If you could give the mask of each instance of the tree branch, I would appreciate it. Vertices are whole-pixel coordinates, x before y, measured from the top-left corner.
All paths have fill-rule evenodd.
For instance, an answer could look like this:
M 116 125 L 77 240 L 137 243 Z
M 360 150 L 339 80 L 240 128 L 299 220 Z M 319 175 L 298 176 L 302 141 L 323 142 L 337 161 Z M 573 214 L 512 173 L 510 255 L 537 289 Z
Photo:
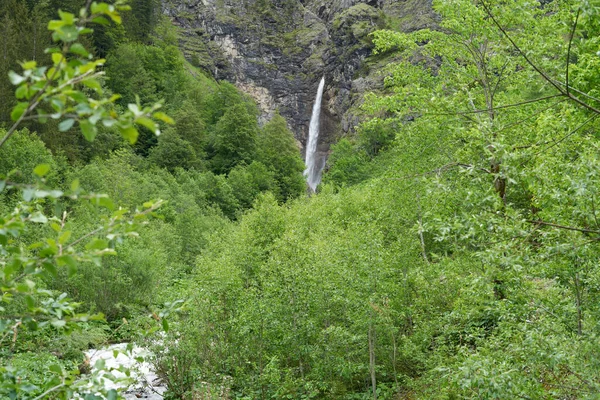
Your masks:
M 540 76 L 558 90 L 560 94 L 567 97 L 587 109 L 597 114 L 600 114 L 600 109 L 597 108 L 583 101 L 571 93 L 568 85 L 566 85 L 566 90 L 546 73 L 529 59 L 529 58 L 514 41 L 493 15 L 485 1 L 481 2 L 484 11 L 506 38 L 525 60 Z
M 539 225 L 549 226 L 561 229 L 581 232 L 583 233 L 587 233 L 600 234 L 600 230 L 591 230 L 591 229 L 568 226 L 552 223 L 539 220 L 526 220 L 526 222 Z
M 582 8 L 578 8 L 574 23 L 570 34 L 566 59 L 566 70 L 565 74 L 566 92 L 568 96 L 570 94 L 569 81 L 569 72 L 570 58 L 572 43 L 577 25 L 581 9 Z
M 64 382 L 54 387 L 49 389 L 45 392 L 38 396 L 33 399 L 34 400 L 39 400 L 44 398 L 51 393 L 65 386 L 65 384 Z
M 103 231 L 105 227 L 100 227 L 90 232 L 89 232 L 78 239 L 68 244 L 66 247 L 72 247 L 89 238 Z
M 46 82 L 43 88 L 38 92 L 35 95 L 30 101 L 30 103 L 26 110 L 22 114 L 18 120 L 13 124 L 7 133 L 0 142 L 0 149 L 12 135 L 16 130 L 25 117 L 38 106 L 43 97 L 44 93 L 52 83 L 56 77 L 58 73 L 59 68 L 55 68 L 54 72 L 50 78 Z M 65 58 L 63 54 L 63 59 Z
M 571 131 L 556 141 L 555 141 L 550 145 L 536 153 L 534 156 L 535 157 L 544 152 L 559 144 L 574 134 L 590 122 L 595 119 L 600 115 L 596 114 L 590 117 L 583 122 Z
M 510 108 L 533 103 L 558 97 L 563 96 L 562 94 L 556 94 L 552 95 L 546 96 L 539 98 L 506 105 L 498 106 L 494 107 L 495 110 L 500 109 Z M 421 115 L 461 115 L 470 114 L 487 113 L 491 110 L 487 109 L 477 109 L 470 111 L 458 111 L 443 113 L 424 113 Z
M 485 1 L 481 1 L 482 6 L 487 15 L 506 38 L 532 68 L 548 82 L 558 90 L 562 95 L 566 94 L 561 87 L 554 82 L 548 75 L 529 59 L 529 58 L 514 41 L 506 31 L 497 20 L 492 13 Z

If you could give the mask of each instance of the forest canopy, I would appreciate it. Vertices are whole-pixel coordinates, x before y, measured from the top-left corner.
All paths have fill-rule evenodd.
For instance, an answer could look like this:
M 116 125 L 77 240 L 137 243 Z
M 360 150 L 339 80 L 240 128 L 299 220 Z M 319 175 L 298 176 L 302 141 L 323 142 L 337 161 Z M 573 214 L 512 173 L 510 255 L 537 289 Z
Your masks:
M 74 25 L 79 1 L 22 1 L 10 0 L 0 5 L 5 46 L 0 50 L 0 119 L 4 124 L 0 149 L 0 294 L 0 395 L 15 398 L 71 397 L 84 350 L 111 342 L 139 340 L 139 333 L 156 330 L 157 320 L 165 331 L 159 342 L 151 341 L 154 368 L 168 386 L 167 398 L 308 399 L 594 399 L 600 391 L 598 345 L 600 277 L 598 266 L 600 226 L 596 209 L 599 189 L 599 5 L 595 2 L 434 0 L 438 26 L 406 33 L 387 27 L 369 35 L 374 51 L 364 64 L 379 69 L 384 85 L 366 94 L 355 134 L 340 139 L 332 148 L 319 192 L 307 197 L 299 149 L 286 120 L 278 113 L 261 126 L 258 106 L 231 83 L 216 80 L 184 58 L 178 47 L 178 32 L 153 1 L 132 1 L 132 10 L 105 8 L 106 21 L 72 46 L 45 54 L 44 48 L 73 41 L 63 31 L 53 39 L 45 30 L 57 7 L 62 9 L 55 31 Z M 49 76 L 43 65 L 64 68 L 67 86 L 82 95 L 57 91 L 34 118 L 14 121 L 29 113 L 37 79 Z M 85 86 L 67 71 L 91 64 L 101 73 Z M 269 3 L 255 2 L 268 12 Z

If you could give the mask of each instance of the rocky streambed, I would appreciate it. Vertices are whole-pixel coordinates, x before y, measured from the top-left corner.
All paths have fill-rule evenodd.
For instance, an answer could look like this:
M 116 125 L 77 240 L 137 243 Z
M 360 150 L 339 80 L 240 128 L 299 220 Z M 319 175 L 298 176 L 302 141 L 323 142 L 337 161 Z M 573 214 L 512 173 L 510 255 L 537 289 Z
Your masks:
M 131 351 L 127 351 L 127 343 L 122 343 L 109 346 L 105 348 L 88 350 L 85 354 L 89 359 L 92 370 L 98 360 L 104 360 L 105 366 L 109 369 L 116 369 L 123 367 L 131 371 L 131 377 L 134 383 L 114 382 L 108 378 L 104 378 L 104 384 L 107 389 L 118 389 L 126 399 L 139 399 L 162 400 L 167 388 L 161 381 L 154 371 L 151 364 L 146 361 L 153 354 L 147 349 L 142 347 L 134 346 Z M 118 378 L 126 378 L 125 373 L 118 371 L 113 371 L 112 374 Z M 139 361 L 142 357 L 145 361 Z

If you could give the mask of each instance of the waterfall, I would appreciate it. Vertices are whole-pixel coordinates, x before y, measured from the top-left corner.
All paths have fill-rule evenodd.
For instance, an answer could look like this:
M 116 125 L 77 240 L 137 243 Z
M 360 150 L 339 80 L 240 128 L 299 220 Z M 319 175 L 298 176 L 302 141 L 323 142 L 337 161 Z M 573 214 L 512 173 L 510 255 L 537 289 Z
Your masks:
M 306 149 L 306 156 L 305 160 L 306 168 L 304 172 L 304 175 L 311 190 L 314 192 L 321 180 L 321 176 L 324 165 L 323 161 L 320 164 L 317 155 L 317 146 L 319 133 L 321 108 L 322 97 L 325 83 L 325 77 L 323 77 L 319 85 L 313 109 L 309 127 L 309 134 L 308 143 Z

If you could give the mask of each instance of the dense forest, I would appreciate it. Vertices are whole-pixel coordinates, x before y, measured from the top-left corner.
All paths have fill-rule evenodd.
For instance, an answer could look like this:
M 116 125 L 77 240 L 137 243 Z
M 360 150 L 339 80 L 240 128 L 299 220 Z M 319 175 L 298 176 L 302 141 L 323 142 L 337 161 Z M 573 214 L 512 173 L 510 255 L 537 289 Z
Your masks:
M 363 68 L 384 77 L 384 85 L 368 91 L 360 108 L 361 122 L 332 146 L 318 193 L 307 191 L 301 151 L 287 120 L 277 113 L 265 122 L 255 101 L 231 83 L 218 80 L 181 51 L 179 30 L 162 14 L 161 1 L 3 0 L 0 4 L 0 342 L 0 397 L 11 399 L 117 399 L 123 394 L 105 386 L 99 374 L 111 371 L 103 362 L 92 368 L 82 351 L 125 341 L 152 349 L 151 364 L 167 386 L 166 399 L 596 399 L 600 390 L 600 289 L 599 246 L 600 138 L 597 133 L 600 110 L 600 4 L 596 1 L 511 1 L 435 0 L 433 6 L 438 19 L 436 28 L 402 32 L 392 23 L 374 27 L 368 38 L 372 51 Z M 287 2 L 248 2 L 267 16 L 287 6 Z

